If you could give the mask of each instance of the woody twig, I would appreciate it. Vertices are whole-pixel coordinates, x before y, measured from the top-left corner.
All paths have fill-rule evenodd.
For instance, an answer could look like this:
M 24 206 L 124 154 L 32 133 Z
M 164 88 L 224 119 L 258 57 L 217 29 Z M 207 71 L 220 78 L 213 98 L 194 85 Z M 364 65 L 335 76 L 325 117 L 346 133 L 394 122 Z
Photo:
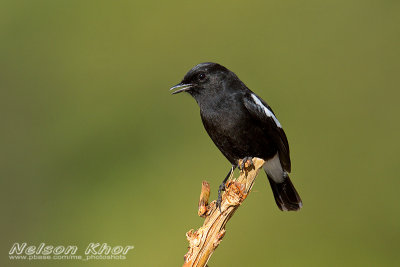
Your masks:
M 208 206 L 208 201 L 210 193 L 210 185 L 205 181 L 203 181 L 199 204 L 198 215 L 205 218 L 204 224 L 198 230 L 194 231 L 193 229 L 187 232 L 186 235 L 189 242 L 189 249 L 184 258 L 184 267 L 202 267 L 206 265 L 211 256 L 222 240 L 226 232 L 225 227 L 227 223 L 231 218 L 236 210 L 241 205 L 248 195 L 255 181 L 255 179 L 260 169 L 264 165 L 264 160 L 257 158 L 253 158 L 253 164 L 246 162 L 244 168 L 237 179 L 230 178 L 226 184 L 226 189 L 222 196 L 221 211 L 216 208 L 216 201 L 211 202 Z

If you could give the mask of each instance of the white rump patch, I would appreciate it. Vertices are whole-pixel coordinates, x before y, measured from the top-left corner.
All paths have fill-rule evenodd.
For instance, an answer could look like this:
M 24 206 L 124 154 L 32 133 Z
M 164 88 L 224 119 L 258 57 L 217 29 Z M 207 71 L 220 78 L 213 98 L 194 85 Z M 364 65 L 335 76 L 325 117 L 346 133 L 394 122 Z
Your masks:
M 274 121 L 276 125 L 280 128 L 282 128 L 281 124 L 271 111 L 265 106 L 263 104 L 256 95 L 252 94 L 251 95 L 251 96 L 255 102 L 256 105 L 259 106 L 262 111 L 269 117 L 273 118 Z
M 279 153 L 276 153 L 274 157 L 266 161 L 263 167 L 267 174 L 277 183 L 282 183 L 284 180 L 284 172 L 279 159 Z

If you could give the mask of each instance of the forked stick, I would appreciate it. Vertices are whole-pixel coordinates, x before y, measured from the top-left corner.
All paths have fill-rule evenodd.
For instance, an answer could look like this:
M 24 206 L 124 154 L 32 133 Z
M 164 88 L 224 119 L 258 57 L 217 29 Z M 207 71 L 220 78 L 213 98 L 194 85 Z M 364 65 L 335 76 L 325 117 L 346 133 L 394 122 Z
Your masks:
M 222 196 L 221 209 L 222 213 L 216 207 L 216 200 L 208 205 L 208 201 L 210 192 L 210 185 L 205 181 L 203 181 L 199 204 L 198 215 L 205 218 L 203 225 L 196 232 L 192 229 L 186 233 L 187 238 L 189 242 L 189 250 L 184 257 L 184 267 L 201 267 L 205 266 L 213 253 L 220 243 L 226 232 L 225 227 L 227 223 L 237 209 L 248 195 L 255 181 L 257 174 L 264 164 L 264 160 L 257 158 L 253 158 L 253 164 L 245 163 L 245 168 L 240 172 L 240 176 L 236 179 L 230 178 L 226 184 L 226 190 Z

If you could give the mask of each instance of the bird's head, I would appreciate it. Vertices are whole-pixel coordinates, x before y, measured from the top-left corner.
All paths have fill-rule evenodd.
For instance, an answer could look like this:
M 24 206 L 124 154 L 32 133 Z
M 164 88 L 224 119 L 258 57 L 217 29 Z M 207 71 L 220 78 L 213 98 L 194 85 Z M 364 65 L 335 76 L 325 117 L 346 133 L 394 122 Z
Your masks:
M 182 92 L 186 92 L 193 96 L 199 104 L 205 98 L 209 99 L 222 94 L 222 92 L 228 88 L 229 83 L 240 81 L 234 73 L 230 71 L 226 68 L 216 63 L 206 62 L 208 63 L 201 63 L 192 68 L 185 76 L 183 80 L 178 84 L 172 87 L 170 90 L 174 90 L 171 94 L 177 94 Z

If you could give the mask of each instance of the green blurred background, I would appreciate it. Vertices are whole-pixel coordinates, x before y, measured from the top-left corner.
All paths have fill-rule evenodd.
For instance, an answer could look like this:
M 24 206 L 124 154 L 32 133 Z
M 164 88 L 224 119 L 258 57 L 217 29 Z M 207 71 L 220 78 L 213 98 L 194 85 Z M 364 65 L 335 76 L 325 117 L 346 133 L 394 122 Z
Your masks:
M 285 129 L 291 146 L 292 178 L 304 201 L 304 208 L 298 213 L 281 213 L 275 205 L 265 174 L 260 175 L 252 193 L 227 226 L 227 235 L 210 261 L 209 266 L 394 266 L 400 263 L 400 214 L 398 160 L 399 117 L 400 1 L 278 1 L 50 1 L 0 1 L 0 112 L 2 128 L 0 134 L 1 266 L 180 266 L 187 250 L 186 231 L 200 226 L 203 220 L 197 216 L 197 203 L 203 178 L 210 182 L 214 200 L 217 188 L 229 168 L 229 163 L 212 143 L 202 126 L 197 105 L 189 95 L 171 96 L 168 89 L 180 81 L 188 70 L 197 63 L 208 61 L 218 62 L 233 70 L 247 85 L 271 105 Z M 70 261 L 10 261 L 7 254 L 14 242 L 27 242 L 33 246 L 43 242 L 50 245 L 76 245 L 83 249 L 92 241 L 112 245 L 135 245 L 126 260 Z

